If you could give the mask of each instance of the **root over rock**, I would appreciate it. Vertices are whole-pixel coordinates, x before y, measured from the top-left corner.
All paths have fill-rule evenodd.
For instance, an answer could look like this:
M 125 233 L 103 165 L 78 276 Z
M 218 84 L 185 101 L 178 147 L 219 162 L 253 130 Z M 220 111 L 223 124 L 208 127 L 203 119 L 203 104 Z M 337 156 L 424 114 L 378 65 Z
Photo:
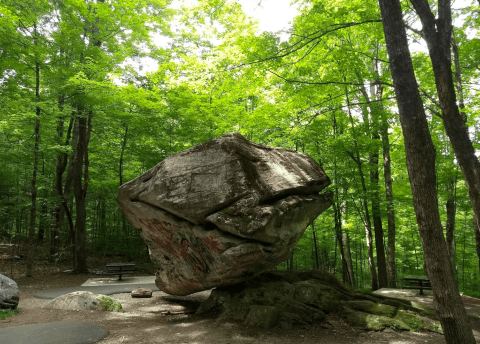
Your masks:
M 296 325 L 307 325 L 324 320 L 328 314 L 333 313 L 337 314 L 354 327 L 364 330 L 381 330 L 387 328 L 399 330 L 419 331 L 429 329 L 435 329 L 435 322 L 425 316 L 432 313 L 431 310 L 414 307 L 410 301 L 392 298 L 370 293 L 363 293 L 346 288 L 333 274 L 318 270 L 304 270 L 302 271 L 272 271 L 264 273 L 248 281 L 238 284 L 214 289 L 208 299 L 197 309 L 197 314 L 213 311 L 217 311 L 220 319 L 233 319 L 240 320 L 247 324 L 255 325 L 267 328 L 278 326 L 289 328 Z

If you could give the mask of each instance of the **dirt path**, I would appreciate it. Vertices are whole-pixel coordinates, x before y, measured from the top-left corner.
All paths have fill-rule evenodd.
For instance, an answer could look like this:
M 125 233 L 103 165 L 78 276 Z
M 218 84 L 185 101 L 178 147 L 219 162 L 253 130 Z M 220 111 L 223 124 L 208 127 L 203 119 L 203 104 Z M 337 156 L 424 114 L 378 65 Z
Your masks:
M 326 322 L 309 327 L 288 330 L 277 328 L 267 330 L 245 325 L 234 321 L 217 321 L 211 316 L 197 316 L 193 314 L 201 301 L 208 297 L 208 292 L 199 293 L 186 297 L 173 297 L 161 292 L 154 292 L 152 299 L 132 299 L 129 294 L 117 294 L 112 296 L 123 304 L 124 312 L 118 313 L 95 311 L 69 311 L 45 309 L 41 307 L 49 300 L 32 298 L 35 292 L 41 289 L 79 286 L 90 277 L 60 274 L 27 280 L 22 278 L 18 281 L 21 291 L 19 308 L 20 313 L 13 317 L 0 321 L 0 327 L 60 321 L 81 321 L 95 323 L 109 329 L 110 335 L 101 344 L 127 343 L 214 344 L 236 344 L 253 343 L 272 344 L 283 343 L 350 344 L 354 343 L 365 344 L 415 344 L 419 343 L 438 344 L 445 343 L 442 335 L 430 332 L 421 333 L 397 332 L 386 330 L 379 332 L 364 332 L 355 330 L 344 324 L 342 320 L 334 316 L 329 317 Z M 476 337 L 480 342 L 480 299 L 466 299 L 466 309 L 478 320 L 472 320 Z M 419 302 L 428 303 L 432 300 L 428 296 L 417 300 Z

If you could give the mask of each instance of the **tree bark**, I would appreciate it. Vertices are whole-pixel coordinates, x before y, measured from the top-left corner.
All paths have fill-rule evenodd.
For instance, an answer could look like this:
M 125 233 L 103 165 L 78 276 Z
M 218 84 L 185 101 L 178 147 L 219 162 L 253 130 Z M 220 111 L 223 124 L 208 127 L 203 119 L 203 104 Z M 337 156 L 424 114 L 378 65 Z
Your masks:
M 340 207 L 338 203 L 338 196 L 337 201 L 333 203 L 334 215 L 334 221 L 336 240 L 339 246 L 340 257 L 342 269 L 342 279 L 345 284 L 350 285 L 350 281 L 348 277 L 348 271 L 344 255 L 344 249 L 342 237 L 342 224 L 341 220 L 342 216 Z
M 452 37 L 452 18 L 450 0 L 439 0 L 438 7 L 438 19 L 432 12 L 426 0 L 410 0 L 419 16 L 423 26 L 422 31 L 426 40 L 433 69 L 439 102 L 442 112 L 442 119 L 447 134 L 450 140 L 465 180 L 476 221 L 480 223 L 480 162 L 475 154 L 475 150 L 469 136 L 465 119 L 460 112 L 457 103 L 455 88 L 451 68 L 451 56 L 450 45 Z
M 454 264 L 455 250 L 455 239 L 454 241 L 455 225 L 456 208 L 455 199 L 455 181 L 450 181 L 448 187 L 448 198 L 446 203 L 447 219 L 445 228 L 446 236 L 446 241 L 449 254 L 453 264 Z
M 50 254 L 51 259 L 53 259 L 58 247 L 60 243 L 59 235 L 62 227 L 65 213 L 67 216 L 70 232 L 74 233 L 73 222 L 71 212 L 66 199 L 66 194 L 69 188 L 69 184 L 67 181 L 72 180 L 70 176 L 65 183 L 65 189 L 63 183 L 63 175 L 67 166 L 68 156 L 68 152 L 67 147 L 69 146 L 74 124 L 74 117 L 72 114 L 68 127 L 64 146 L 65 148 L 63 152 L 59 154 L 57 158 L 55 180 L 55 193 L 57 197 L 57 204 L 54 213 L 55 215 L 54 224 L 51 235 Z M 57 137 L 59 144 L 63 144 L 62 140 L 63 140 L 64 121 L 63 117 L 60 117 L 57 122 Z M 63 111 L 63 100 L 59 99 L 59 110 Z
M 395 218 L 393 198 L 393 194 L 391 169 L 390 146 L 388 132 L 388 123 L 385 115 L 382 116 L 381 133 L 383 152 L 384 180 L 385 187 L 387 210 L 388 235 L 387 254 L 387 266 L 388 288 L 396 288 L 396 283 L 395 242 L 396 229 L 395 228 Z
M 368 259 L 371 276 L 371 285 L 372 291 L 378 290 L 378 280 L 376 270 L 374 257 L 373 252 L 373 242 L 370 217 L 367 196 L 367 190 L 365 180 L 365 178 L 362 167 L 362 162 L 360 158 L 358 146 L 357 142 L 358 134 L 354 139 L 354 152 L 346 152 L 352 159 L 357 165 L 363 193 L 362 197 L 363 217 L 359 208 L 357 210 L 364 223 L 368 253 Z M 354 123 L 352 115 L 350 109 L 350 104 L 348 94 L 348 90 L 346 90 L 346 94 L 348 110 L 348 114 L 353 128 L 354 128 Z
M 46 226 L 47 218 L 48 207 L 47 206 L 47 201 L 44 199 L 42 202 L 40 218 L 40 221 L 37 236 L 37 240 L 40 245 L 42 245 L 43 244 Z
M 88 270 L 86 260 L 86 216 L 85 197 L 86 195 L 83 188 L 82 176 L 83 172 L 83 165 L 85 154 L 87 120 L 82 110 L 78 111 L 78 139 L 73 163 L 74 165 L 73 184 L 75 200 L 76 217 L 75 226 L 74 266 L 74 271 L 77 273 L 88 273 Z
M 378 167 L 379 153 L 376 146 L 370 156 L 369 163 L 371 165 L 370 178 L 370 182 L 373 189 L 371 200 L 372 210 L 372 216 L 375 238 L 375 246 L 377 259 L 378 279 L 378 288 L 386 288 L 388 284 L 387 269 L 386 264 L 384 242 L 384 234 L 380 208 L 379 177 Z M 366 127 L 366 135 L 371 135 L 372 140 L 380 140 L 379 130 L 381 113 L 384 111 L 381 105 L 383 90 L 382 85 L 371 84 L 371 96 L 369 96 L 365 87 L 363 85 L 360 89 L 370 110 L 370 119 L 371 125 L 366 125 L 369 123 L 368 112 L 366 109 L 362 109 L 364 124 Z M 374 71 L 378 73 L 379 68 L 376 59 L 374 67 Z M 371 97 L 375 98 L 378 102 L 371 103 Z M 359 74 L 356 75 L 361 80 Z
M 480 227 L 476 221 L 475 222 L 475 217 L 473 221 L 474 229 L 474 233 L 476 240 L 476 252 L 478 257 L 479 273 L 480 271 Z
M 38 167 L 38 157 L 40 137 L 40 114 L 41 110 L 39 105 L 40 99 L 40 65 L 37 53 L 35 51 L 35 96 L 36 104 L 35 109 L 36 117 L 34 133 L 34 153 L 33 151 L 34 159 L 31 183 L 31 197 L 30 218 L 28 238 L 29 242 L 29 249 L 27 254 L 26 271 L 26 277 L 33 277 L 33 258 L 32 256 L 35 244 L 34 239 L 35 234 L 36 212 L 37 189 L 36 182 Z M 37 27 L 34 23 L 34 46 L 38 46 L 37 39 Z
M 352 260 L 350 247 L 348 234 L 344 231 L 342 234 L 342 239 L 344 251 L 344 259 L 346 264 L 345 269 L 346 267 L 346 272 L 348 283 L 349 285 L 354 286 L 355 284 L 355 280 Z
M 86 249 L 86 198 L 88 187 L 88 170 L 89 166 L 88 153 L 88 146 L 91 130 L 91 121 L 92 113 L 85 114 L 82 107 L 79 107 L 78 130 L 78 138 L 74 160 L 73 186 L 74 190 L 76 211 L 74 257 L 74 271 L 77 273 L 88 273 Z
M 388 280 L 386 262 L 385 256 L 384 237 L 383 227 L 381 215 L 378 185 L 379 181 L 378 164 L 378 153 L 371 155 L 370 163 L 373 165 L 373 171 L 370 172 L 370 180 L 375 189 L 372 201 L 372 217 L 374 226 L 375 240 L 375 245 L 377 257 L 378 279 L 378 288 L 386 288 L 388 285 Z
M 119 182 L 120 186 L 123 185 L 123 172 L 124 166 L 123 162 L 124 154 L 126 146 L 127 139 L 128 135 L 128 125 L 125 125 L 125 130 L 122 144 L 120 157 L 119 162 Z
M 318 247 L 314 223 L 313 221 L 311 225 L 312 229 L 313 238 L 314 248 L 314 268 L 319 270 L 320 266 L 318 251 Z
M 438 203 L 436 187 L 435 162 L 435 151 L 430 134 L 422 101 L 419 94 L 411 59 L 399 0 L 379 0 L 390 66 L 396 94 L 406 153 L 407 166 L 413 197 L 415 211 L 424 251 L 424 256 L 432 286 L 436 311 L 439 318 L 448 344 L 472 344 L 476 342 L 461 298 L 459 293 L 444 237 L 438 210 Z M 420 1 L 422 6 L 428 6 L 427 1 Z

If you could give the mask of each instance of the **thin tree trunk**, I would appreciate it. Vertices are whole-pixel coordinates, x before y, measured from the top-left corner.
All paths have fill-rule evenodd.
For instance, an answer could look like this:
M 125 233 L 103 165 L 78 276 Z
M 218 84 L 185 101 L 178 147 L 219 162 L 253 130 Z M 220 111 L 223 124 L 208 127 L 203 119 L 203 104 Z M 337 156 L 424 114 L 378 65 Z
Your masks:
M 43 244 L 44 237 L 45 233 L 47 217 L 48 208 L 47 205 L 47 201 L 44 199 L 42 202 L 41 210 L 39 227 L 37 235 L 37 240 L 39 244 Z
M 69 181 L 73 179 L 70 176 L 65 183 L 65 190 L 63 184 L 63 175 L 67 166 L 68 156 L 68 152 L 67 147 L 69 146 L 74 124 L 74 116 L 72 115 L 70 119 L 63 151 L 57 158 L 55 180 L 55 193 L 57 196 L 57 204 L 55 210 L 55 219 L 53 229 L 51 235 L 50 255 L 52 260 L 60 243 L 60 234 L 63 224 L 63 220 L 66 213 L 70 231 L 73 235 L 74 228 L 73 227 L 73 222 L 71 212 L 67 202 L 66 195 L 70 187 Z M 59 117 L 57 124 L 57 136 L 59 144 L 63 144 L 63 133 L 64 121 L 62 117 Z M 63 109 L 63 101 L 62 97 L 59 101 L 59 108 L 61 112 Z
M 28 237 L 29 239 L 29 249 L 27 255 L 27 260 L 26 277 L 32 277 L 33 263 L 33 258 L 32 256 L 35 244 L 34 241 L 35 232 L 36 214 L 37 187 L 36 182 L 38 167 L 38 157 L 40 138 L 40 114 L 41 110 L 39 105 L 40 99 L 40 62 L 39 64 L 37 53 L 35 53 L 35 85 L 36 115 L 34 134 L 34 151 L 33 153 L 34 157 L 33 170 L 31 182 L 31 197 L 30 220 Z M 37 46 L 37 27 L 34 23 L 34 45 Z
M 356 164 L 358 169 L 359 175 L 361 182 L 363 195 L 362 196 L 362 205 L 364 213 L 363 220 L 365 230 L 367 247 L 368 251 L 368 259 L 371 276 L 371 285 L 372 291 L 378 290 L 378 280 L 376 270 L 374 257 L 373 252 L 373 242 L 370 217 L 368 204 L 367 197 L 367 190 L 365 180 L 365 178 L 362 167 L 362 162 L 360 158 L 359 151 L 356 139 L 358 138 L 358 134 L 354 141 L 354 152 L 346 152 L 352 159 Z M 354 123 L 352 115 L 350 109 L 350 104 L 348 95 L 348 91 L 346 88 L 346 95 L 348 108 L 348 112 L 353 129 L 354 127 Z M 362 215 L 359 210 L 359 216 L 363 216 Z
M 378 278 L 378 288 L 386 288 L 388 285 L 388 280 L 386 262 L 385 255 L 383 226 L 382 222 L 378 186 L 379 181 L 378 164 L 378 154 L 376 154 L 371 156 L 370 163 L 374 166 L 372 171 L 370 173 L 370 180 L 376 189 L 375 189 L 372 200 L 372 217 L 374 226 L 375 240 L 375 245 L 377 258 Z
M 78 110 L 78 138 L 74 160 L 74 166 L 73 183 L 75 199 L 76 215 L 75 227 L 74 264 L 74 271 L 77 273 L 88 273 L 88 269 L 86 259 L 86 198 L 88 182 L 88 149 L 89 133 L 91 126 L 91 114 L 88 115 L 88 120 L 82 108 Z
M 380 206 L 379 179 L 378 165 L 379 155 L 378 149 L 375 147 L 370 156 L 369 163 L 371 166 L 370 177 L 370 181 L 373 191 L 371 199 L 372 209 L 372 217 L 375 236 L 375 246 L 377 259 L 378 279 L 378 288 L 383 288 L 387 287 L 388 281 L 385 255 L 383 226 L 382 222 Z M 367 129 L 366 134 L 371 136 L 373 140 L 380 140 L 379 132 L 380 118 L 383 111 L 381 104 L 383 89 L 381 85 L 378 85 L 376 91 L 373 83 L 370 88 L 372 94 L 378 102 L 372 103 L 365 87 L 361 87 L 360 89 L 370 109 L 371 124 Z M 362 111 L 364 119 L 364 125 L 368 124 L 368 112 L 366 109 Z M 376 59 L 375 64 L 375 72 L 378 72 L 378 64 Z
M 384 181 L 385 185 L 386 201 L 387 207 L 388 233 L 387 256 L 387 266 L 388 288 L 396 288 L 396 277 L 395 254 L 395 219 L 393 199 L 393 194 L 391 170 L 390 145 L 388 131 L 388 123 L 384 114 L 382 117 L 381 130 L 381 134 L 383 150 Z
M 318 248 L 316 234 L 314 223 L 313 221 L 311 225 L 312 229 L 313 238 L 314 248 L 314 269 L 319 269 L 320 267 L 318 251 Z
M 119 179 L 120 187 L 123 183 L 123 162 L 124 154 L 126 146 L 128 134 L 128 125 L 125 125 L 125 130 L 123 140 L 120 157 L 119 164 Z M 124 215 L 120 211 L 120 215 L 122 220 L 122 225 L 123 237 L 126 238 L 125 245 L 126 254 L 126 258 L 127 262 L 130 258 L 129 257 L 129 242 L 126 219 Z
M 438 201 L 436 187 L 435 164 L 435 151 L 430 134 L 422 101 L 419 94 L 413 68 L 403 21 L 402 9 L 399 0 L 379 0 L 390 66 L 395 89 L 404 139 L 408 172 L 412 190 L 415 211 L 423 246 L 425 260 L 432 286 L 435 308 L 440 320 L 447 344 L 472 344 L 476 343 L 462 300 L 459 293 L 444 237 L 438 210 Z M 423 6 L 429 3 L 421 2 Z M 418 0 L 411 0 L 413 4 Z
M 344 283 L 348 284 L 348 279 L 346 267 L 346 262 L 345 264 L 344 258 L 342 238 L 342 234 L 341 213 L 340 206 L 335 202 L 333 202 L 334 216 L 334 224 L 336 240 L 339 246 L 340 257 L 342 269 L 342 279 Z
M 326 244 L 327 240 L 326 239 L 325 232 L 323 232 L 323 243 L 322 247 L 323 267 L 324 270 L 329 272 L 331 271 L 331 267 L 329 255 L 329 251 L 327 249 Z
M 119 181 L 120 187 L 123 183 L 123 161 L 126 144 L 127 140 L 128 132 L 128 125 L 126 125 L 125 128 L 121 150 L 121 152 L 119 162 Z
M 348 233 L 344 232 L 342 234 L 342 239 L 344 251 L 344 259 L 346 263 L 345 270 L 346 270 L 348 285 L 353 286 L 355 285 L 355 280 L 353 266 L 350 248 Z

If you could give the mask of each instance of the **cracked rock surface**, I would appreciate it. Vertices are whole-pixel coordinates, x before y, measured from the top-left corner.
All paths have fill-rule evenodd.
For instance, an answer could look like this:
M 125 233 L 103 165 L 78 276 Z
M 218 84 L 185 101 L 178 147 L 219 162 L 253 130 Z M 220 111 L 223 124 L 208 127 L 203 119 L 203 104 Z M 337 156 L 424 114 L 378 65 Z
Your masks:
M 331 183 L 323 169 L 308 156 L 294 151 L 259 145 L 249 141 L 239 134 L 232 133 L 196 146 L 167 158 L 139 177 L 121 186 L 118 195 L 118 202 L 122 211 L 148 245 L 151 258 L 157 267 L 156 284 L 162 290 L 173 295 L 186 295 L 202 290 L 239 283 L 270 269 L 290 257 L 296 244 L 308 225 L 321 213 L 331 205 L 332 193 L 318 193 Z

